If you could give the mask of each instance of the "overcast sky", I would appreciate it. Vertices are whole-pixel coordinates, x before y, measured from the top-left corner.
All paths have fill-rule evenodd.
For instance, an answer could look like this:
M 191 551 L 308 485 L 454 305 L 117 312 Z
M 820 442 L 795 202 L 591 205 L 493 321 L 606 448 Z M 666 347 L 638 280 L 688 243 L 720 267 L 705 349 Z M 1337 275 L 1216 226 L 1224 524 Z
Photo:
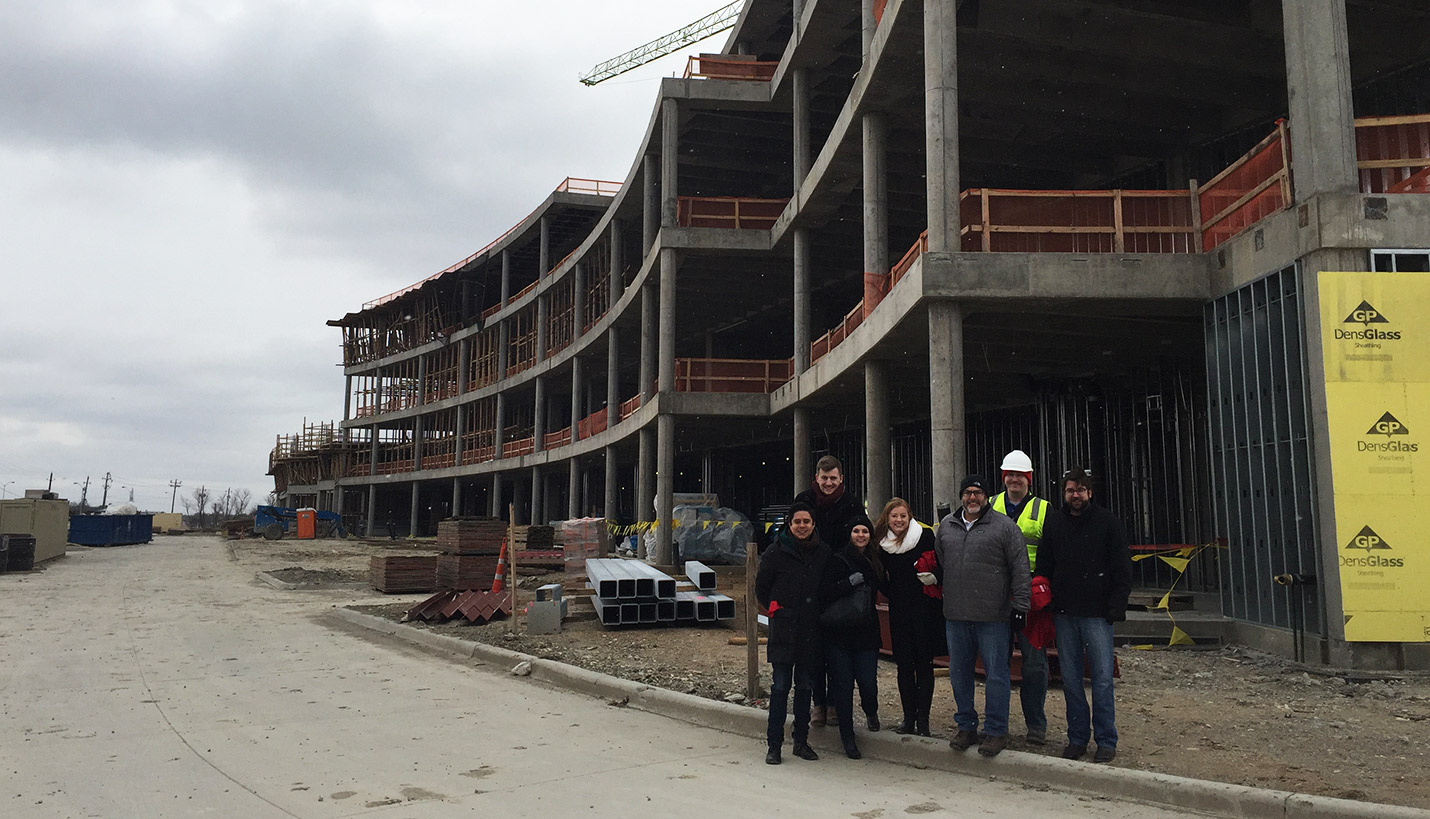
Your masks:
M 258 500 L 273 488 L 266 461 L 277 434 L 297 432 L 303 423 L 341 419 L 340 332 L 324 323 L 461 260 L 528 214 L 565 176 L 624 180 L 655 103 L 658 79 L 684 70 L 685 55 L 672 56 L 590 89 L 576 79 L 594 64 L 684 25 L 724 5 L 720 0 L 522 0 L 7 0 L 0 4 L 0 448 L 0 491 L 11 497 L 54 480 L 55 490 L 75 501 L 87 476 L 91 503 L 99 502 L 104 474 L 113 475 L 109 497 L 168 512 L 173 478 L 188 495 L 194 487 L 249 489 Z M 685 52 L 719 51 L 727 32 Z

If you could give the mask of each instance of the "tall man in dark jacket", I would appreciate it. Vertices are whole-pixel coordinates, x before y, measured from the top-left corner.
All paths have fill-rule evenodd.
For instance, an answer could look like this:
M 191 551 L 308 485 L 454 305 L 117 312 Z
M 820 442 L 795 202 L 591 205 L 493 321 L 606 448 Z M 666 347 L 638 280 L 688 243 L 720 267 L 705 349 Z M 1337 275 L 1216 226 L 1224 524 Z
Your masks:
M 769 611 L 767 658 L 773 667 L 768 714 L 766 763 L 780 764 L 789 693 L 794 690 L 793 754 L 807 760 L 819 758 L 808 744 L 811 695 L 810 680 L 812 667 L 823 668 L 819 618 L 819 598 L 822 576 L 830 551 L 814 531 L 814 510 L 807 504 L 797 501 L 790 509 L 787 525 L 761 556 L 755 587 L 757 601 Z
M 1066 704 L 1068 743 L 1061 756 L 1068 759 L 1080 759 L 1087 751 L 1090 737 L 1096 741 L 1095 762 L 1109 762 L 1115 757 L 1117 741 L 1113 684 L 1114 660 L 1113 641 L 1114 623 L 1124 619 L 1131 586 L 1129 546 L 1122 524 L 1107 510 L 1092 503 L 1091 479 L 1083 469 L 1074 469 L 1063 475 L 1063 507 L 1048 517 L 1037 554 L 1035 573 L 1050 579 L 1054 623 Z M 1090 673 L 1092 692 L 1091 721 L 1081 673 L 1085 660 Z
M 795 496 L 795 502 L 808 504 L 813 511 L 816 535 L 834 552 L 842 550 L 849 542 L 850 531 L 857 520 L 868 520 L 862 502 L 847 491 L 847 485 L 844 481 L 841 461 L 833 455 L 825 455 L 817 461 L 814 476 L 809 488 Z M 833 724 L 838 721 L 827 707 L 826 669 L 822 658 L 810 666 L 810 683 L 813 703 L 811 722 L 816 725 Z
M 992 509 L 988 501 L 988 485 L 980 476 L 970 475 L 961 484 L 960 507 L 941 521 L 934 546 L 942 576 L 944 613 L 949 654 L 949 679 L 955 695 L 957 732 L 949 744 L 955 751 L 965 751 L 978 740 L 978 716 L 974 701 L 974 664 L 981 654 L 985 671 L 984 738 L 978 749 L 981 755 L 994 756 L 1006 747 L 1011 686 L 1009 668 L 1012 632 L 1023 627 L 1030 604 L 1030 576 L 1024 538 L 1017 525 L 1005 515 Z

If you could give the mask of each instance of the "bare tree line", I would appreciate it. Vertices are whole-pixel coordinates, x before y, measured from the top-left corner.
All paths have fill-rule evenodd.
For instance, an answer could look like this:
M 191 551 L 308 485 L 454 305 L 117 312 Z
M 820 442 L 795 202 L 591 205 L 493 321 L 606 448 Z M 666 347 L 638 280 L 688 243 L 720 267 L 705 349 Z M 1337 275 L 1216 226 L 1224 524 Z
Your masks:
M 216 524 L 225 520 L 252 516 L 256 510 L 250 490 L 226 488 L 220 493 L 214 494 L 203 485 L 180 499 L 185 516 L 193 518 L 197 527 L 203 528 L 209 520 Z

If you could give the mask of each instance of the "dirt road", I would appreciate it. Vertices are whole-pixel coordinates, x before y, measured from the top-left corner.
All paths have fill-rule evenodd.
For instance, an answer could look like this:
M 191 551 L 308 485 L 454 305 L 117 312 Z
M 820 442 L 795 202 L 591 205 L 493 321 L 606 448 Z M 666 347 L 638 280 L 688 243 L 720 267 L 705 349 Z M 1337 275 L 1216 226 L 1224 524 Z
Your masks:
M 1116 690 L 1120 741 L 1116 766 L 1237 784 L 1430 809 L 1430 782 L 1424 775 L 1430 750 L 1430 675 L 1379 675 L 1297 667 L 1283 660 L 1232 647 L 1210 650 L 1118 650 L 1122 673 Z M 721 627 L 605 629 L 590 619 L 575 619 L 560 635 L 507 637 L 505 626 L 423 625 L 643 682 L 718 699 L 740 697 L 745 689 L 745 648 L 727 643 L 733 631 Z M 234 559 L 256 571 L 287 569 L 347 573 L 337 587 L 320 579 L 316 584 L 340 595 L 361 588 L 369 554 L 387 550 L 388 543 L 349 541 L 281 542 L 243 541 L 233 543 Z M 1061 692 L 1054 689 L 1048 697 L 1049 744 L 1040 748 L 1025 745 L 1016 694 L 1012 708 L 1013 750 L 1058 754 L 1065 725 Z M 881 663 L 881 713 L 887 723 L 896 721 L 899 710 L 891 663 Z M 952 692 L 940 681 L 933 712 L 935 731 L 952 732 Z M 421 596 L 407 595 L 370 609 L 395 619 Z M 523 581 L 528 588 L 549 579 L 531 577 Z M 325 594 L 322 588 L 293 594 Z M 764 685 L 768 685 L 768 666 L 762 666 Z

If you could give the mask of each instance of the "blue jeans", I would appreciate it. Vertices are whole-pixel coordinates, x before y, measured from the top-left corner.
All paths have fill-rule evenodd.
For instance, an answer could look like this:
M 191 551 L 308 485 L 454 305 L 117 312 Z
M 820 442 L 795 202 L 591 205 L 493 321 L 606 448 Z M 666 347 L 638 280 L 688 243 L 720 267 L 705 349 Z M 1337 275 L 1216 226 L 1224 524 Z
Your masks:
M 955 722 L 959 730 L 978 733 L 978 715 L 974 701 L 974 668 L 976 656 L 982 655 L 985 672 L 985 702 L 984 735 L 995 737 L 1007 735 L 1011 689 L 1009 667 L 1011 651 L 1011 624 L 1006 620 L 992 622 L 946 621 L 946 635 L 949 651 L 949 677 L 956 704 Z
M 1019 688 L 1021 706 L 1026 728 L 1030 732 L 1046 732 L 1047 724 L 1045 709 L 1046 696 L 1049 685 L 1049 671 L 1046 650 L 1033 647 L 1023 632 L 1017 632 L 1016 637 L 1021 657 L 1021 680 Z
M 1053 615 L 1066 704 L 1069 745 L 1087 746 L 1091 734 L 1099 748 L 1116 748 L 1118 739 L 1115 726 L 1113 624 L 1101 617 L 1077 617 L 1065 615 Z M 1091 725 L 1089 719 L 1089 709 L 1084 689 L 1082 672 L 1085 664 L 1091 679 L 1092 697 Z
M 856 651 L 831 643 L 826 643 L 826 665 L 828 676 L 828 704 L 834 707 L 839 720 L 841 738 L 853 738 L 853 691 L 856 682 L 859 690 L 861 708 L 867 716 L 876 715 L 878 710 L 877 679 L 878 648 Z
M 767 730 L 767 742 L 769 748 L 780 748 L 783 742 L 789 695 L 792 686 L 794 691 L 794 718 L 793 739 L 796 745 L 807 743 L 810 719 L 811 689 L 811 670 L 807 663 L 773 663 L 772 668 L 772 681 L 769 699 L 769 708 Z

